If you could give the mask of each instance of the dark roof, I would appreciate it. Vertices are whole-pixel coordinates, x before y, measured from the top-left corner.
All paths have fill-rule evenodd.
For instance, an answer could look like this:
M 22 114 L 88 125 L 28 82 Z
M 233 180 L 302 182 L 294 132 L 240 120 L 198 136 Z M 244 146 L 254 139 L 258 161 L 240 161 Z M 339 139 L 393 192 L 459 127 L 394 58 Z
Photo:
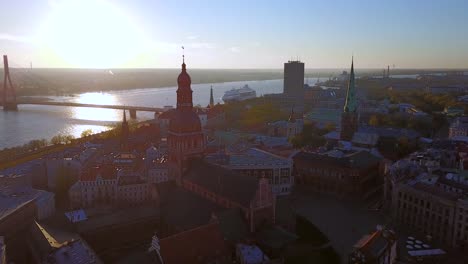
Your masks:
M 341 157 L 333 157 L 323 154 L 308 152 L 301 151 L 293 157 L 295 163 L 298 162 L 305 162 L 309 165 L 312 161 L 315 164 L 319 164 L 322 166 L 331 166 L 335 167 L 337 166 L 341 167 L 354 168 L 365 169 L 373 166 L 379 164 L 380 158 L 375 156 L 367 151 L 361 151 L 357 152 Z
M 228 256 L 229 254 L 222 235 L 220 231 L 217 223 L 211 223 L 206 225 L 195 228 L 160 240 L 161 254 L 165 264 L 176 264 L 183 263 L 187 264 L 196 263 L 207 263 Z
M 248 228 L 246 223 L 243 217 L 241 209 L 236 208 L 232 208 L 216 213 L 216 217 L 219 223 L 219 227 L 223 235 L 224 239 L 225 239 L 233 243 L 237 243 L 242 241 L 246 239 L 248 235 Z
M 213 214 L 221 209 L 218 205 L 210 201 L 174 185 L 174 186 L 167 185 L 163 188 L 158 188 L 161 199 L 161 212 L 163 221 L 170 225 L 175 227 L 179 230 L 188 230 L 195 227 L 209 223 Z
M 281 196 L 277 197 L 275 205 L 276 205 L 275 214 L 275 223 L 279 225 L 285 225 L 294 224 L 296 220 L 296 215 L 293 208 L 292 207 L 292 203 L 289 197 L 290 196 Z
M 259 244 L 266 247 L 270 249 L 280 249 L 284 248 L 294 242 L 298 239 L 297 235 L 291 233 L 279 227 L 270 227 L 266 226 L 259 231 L 256 235 Z
M 370 260 L 374 260 L 379 258 L 384 250 L 396 241 L 396 237 L 395 233 L 391 230 L 378 230 L 363 237 L 355 244 L 354 248 L 360 252 L 365 255 L 366 259 Z
M 200 159 L 192 161 L 187 172 L 184 175 L 184 179 L 204 187 L 210 191 L 242 205 L 248 207 L 256 192 L 258 187 L 258 181 L 257 177 L 238 174 L 227 169 L 213 164 L 210 164 Z
M 429 193 L 436 196 L 442 197 L 446 199 L 454 201 L 458 200 L 461 196 L 461 194 L 458 194 L 446 191 L 440 188 L 430 184 L 427 184 L 422 182 L 418 182 L 411 186 L 417 190 L 418 190 Z
M 410 139 L 415 139 L 420 137 L 420 134 L 414 130 L 410 129 L 401 128 L 387 127 L 380 127 L 364 126 L 360 126 L 358 130 L 358 132 L 372 133 L 376 133 L 377 134 L 381 137 L 392 138 L 399 138 L 404 137 Z
M 199 118 L 195 111 L 189 110 L 181 110 L 177 109 L 171 117 L 169 123 L 169 131 L 176 133 L 186 133 L 201 132 L 201 123 Z

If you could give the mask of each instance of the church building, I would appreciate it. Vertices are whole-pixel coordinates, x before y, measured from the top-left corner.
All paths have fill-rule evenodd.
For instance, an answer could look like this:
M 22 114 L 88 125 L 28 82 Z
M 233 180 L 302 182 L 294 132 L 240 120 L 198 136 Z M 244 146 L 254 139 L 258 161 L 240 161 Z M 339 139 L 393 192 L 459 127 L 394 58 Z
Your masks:
M 346 99 L 341 119 L 341 126 L 340 139 L 346 141 L 351 141 L 355 132 L 357 131 L 358 127 L 358 115 L 357 110 L 358 106 L 357 102 L 355 84 L 354 64 L 352 59 L 351 70 L 348 85 Z

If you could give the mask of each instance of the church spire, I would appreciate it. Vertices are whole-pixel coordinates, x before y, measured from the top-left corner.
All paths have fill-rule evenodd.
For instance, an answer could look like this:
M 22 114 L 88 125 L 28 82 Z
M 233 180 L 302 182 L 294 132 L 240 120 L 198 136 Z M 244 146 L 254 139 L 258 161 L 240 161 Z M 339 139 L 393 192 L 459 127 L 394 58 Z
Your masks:
M 295 120 L 294 107 L 292 107 L 290 116 L 289 117 L 288 121 L 293 123 L 293 122 L 297 121 Z
M 213 88 L 211 85 L 210 94 L 210 105 L 209 103 L 210 107 L 211 107 L 215 106 L 214 105 Z
M 344 112 L 356 112 L 357 108 L 355 85 L 354 63 L 353 61 L 354 59 L 352 58 L 351 70 L 348 85 L 346 99 L 344 108 Z
M 127 147 L 127 143 L 129 135 L 129 126 L 126 117 L 126 111 L 124 108 L 123 113 L 123 118 L 121 130 L 121 145 L 123 148 Z
M 193 107 L 192 96 L 191 83 L 191 79 L 189 75 L 186 70 L 185 57 L 184 53 L 182 57 L 183 59 L 182 68 L 181 72 L 178 77 L 177 82 L 178 82 L 177 97 L 177 109 L 185 110 L 189 110 L 191 111 Z M 181 48 L 184 49 L 184 47 Z

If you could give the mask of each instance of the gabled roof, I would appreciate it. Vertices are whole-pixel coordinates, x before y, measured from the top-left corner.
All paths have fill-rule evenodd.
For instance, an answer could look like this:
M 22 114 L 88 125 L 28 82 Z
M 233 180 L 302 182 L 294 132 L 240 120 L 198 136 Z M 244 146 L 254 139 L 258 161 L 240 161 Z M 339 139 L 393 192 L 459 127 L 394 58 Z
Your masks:
M 236 173 L 217 165 L 210 164 L 202 160 L 193 160 L 190 165 L 188 171 L 184 174 L 184 179 L 204 187 L 212 192 L 238 203 L 249 208 L 251 200 L 253 199 L 258 187 L 258 178 Z
M 225 257 L 229 254 L 222 235 L 219 229 L 218 223 L 211 223 L 166 238 L 160 239 L 161 255 L 165 264 L 181 264 L 179 263 L 190 264 L 207 263 Z

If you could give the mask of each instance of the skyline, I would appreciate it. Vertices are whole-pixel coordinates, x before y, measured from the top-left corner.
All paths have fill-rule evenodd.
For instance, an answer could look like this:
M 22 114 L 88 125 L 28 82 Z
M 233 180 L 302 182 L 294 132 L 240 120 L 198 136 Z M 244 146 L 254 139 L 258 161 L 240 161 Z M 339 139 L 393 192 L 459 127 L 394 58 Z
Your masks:
M 34 67 L 60 68 L 179 68 L 181 61 L 181 46 L 185 46 L 187 63 L 192 68 L 240 68 L 281 69 L 286 61 L 298 58 L 305 63 L 307 68 L 349 68 L 350 58 L 354 53 L 357 69 L 383 69 L 388 65 L 400 68 L 468 68 L 468 34 L 463 34 L 462 25 L 468 24 L 468 18 L 464 14 L 468 3 L 461 1 L 412 1 L 408 3 L 401 1 L 384 2 L 360 1 L 354 4 L 343 1 L 292 1 L 287 3 L 262 1 L 254 3 L 239 0 L 234 3 L 172 1 L 167 3 L 139 0 L 131 2 L 98 0 L 44 0 L 32 2 L 21 0 L 6 4 L 10 11 L 0 18 L 0 52 L 9 55 L 12 67 L 29 67 L 30 61 Z M 346 25 L 341 21 L 350 21 Z

